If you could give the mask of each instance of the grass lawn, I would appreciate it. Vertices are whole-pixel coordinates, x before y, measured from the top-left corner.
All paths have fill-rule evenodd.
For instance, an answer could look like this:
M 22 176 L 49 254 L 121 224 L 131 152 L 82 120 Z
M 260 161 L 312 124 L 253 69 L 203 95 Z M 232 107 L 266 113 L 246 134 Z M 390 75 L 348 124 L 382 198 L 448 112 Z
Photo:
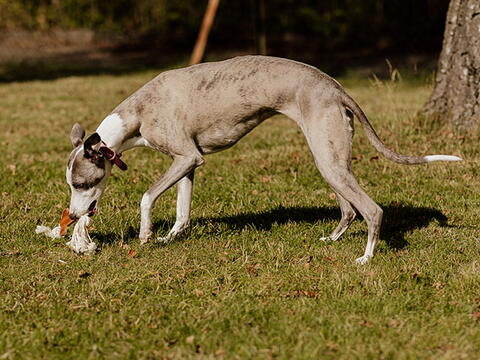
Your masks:
M 460 135 L 415 115 L 430 94 L 431 86 L 421 81 L 385 82 L 351 78 L 340 79 L 367 114 L 383 140 L 394 149 L 407 154 L 457 154 L 467 159 L 461 163 L 439 163 L 412 167 L 397 165 L 377 156 L 357 121 L 352 166 L 360 183 L 385 212 L 383 230 L 375 258 L 365 266 L 356 265 L 354 259 L 363 254 L 367 235 L 365 222 L 358 218 L 338 243 L 326 244 L 318 240 L 334 229 L 341 215 L 333 195 L 316 169 L 301 132 L 289 119 L 279 116 L 265 122 L 231 150 L 208 156 L 205 164 L 196 173 L 191 229 L 184 236 L 165 247 L 157 244 L 138 245 L 139 205 L 142 193 L 169 167 L 170 159 L 147 149 L 135 149 L 123 155 L 130 168 L 127 173 L 115 169 L 90 233 L 102 250 L 90 257 L 74 255 L 65 245 L 67 239 L 55 240 L 34 234 L 36 224 L 54 226 L 69 201 L 69 190 L 64 178 L 65 166 L 70 149 L 69 134 L 73 122 L 80 122 L 90 134 L 115 105 L 157 73 L 149 71 L 119 76 L 87 76 L 0 85 L 0 297 L 0 359 L 182 359 L 186 358 L 265 359 L 477 359 L 480 352 L 480 246 L 478 224 L 480 191 L 478 134 Z M 176 191 L 170 190 L 159 199 L 154 211 L 155 235 L 163 236 L 174 221 Z

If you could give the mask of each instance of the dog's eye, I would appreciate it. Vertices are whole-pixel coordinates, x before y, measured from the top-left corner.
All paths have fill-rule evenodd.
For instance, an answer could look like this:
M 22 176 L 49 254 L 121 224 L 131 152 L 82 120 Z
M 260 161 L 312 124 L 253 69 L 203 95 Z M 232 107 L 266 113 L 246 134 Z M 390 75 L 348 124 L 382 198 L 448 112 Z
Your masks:
M 80 189 L 84 188 L 84 184 L 76 183 L 72 184 L 72 186 L 76 189 Z

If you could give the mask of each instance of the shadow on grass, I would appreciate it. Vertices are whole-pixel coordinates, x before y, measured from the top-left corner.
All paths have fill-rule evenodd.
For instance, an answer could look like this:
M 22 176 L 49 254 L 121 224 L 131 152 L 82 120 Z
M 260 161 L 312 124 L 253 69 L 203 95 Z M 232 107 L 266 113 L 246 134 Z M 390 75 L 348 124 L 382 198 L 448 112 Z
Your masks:
M 396 203 L 392 203 L 385 206 L 380 205 L 384 211 L 383 220 L 380 238 L 385 241 L 390 248 L 399 250 L 408 246 L 408 242 L 405 238 L 405 234 L 415 230 L 421 229 L 426 227 L 433 221 L 437 221 L 441 227 L 445 227 L 449 226 L 447 223 L 448 219 L 442 212 L 436 209 L 427 207 L 416 207 L 409 205 L 400 205 Z
M 26 60 L 21 61 L 0 63 L 0 83 L 16 81 L 17 82 L 37 80 L 52 80 L 69 76 L 112 75 L 123 75 L 148 70 L 167 69 L 176 68 L 185 64 L 188 54 L 179 52 L 174 55 L 154 52 L 124 53 L 112 51 L 103 53 L 100 59 L 91 56 L 90 51 L 81 51 L 63 55 L 59 55 L 49 58 Z
M 277 207 L 277 208 L 257 213 L 247 213 L 229 216 L 196 218 L 192 219 L 192 226 L 223 223 L 233 230 L 238 231 L 251 228 L 263 231 L 269 231 L 276 224 L 299 223 L 308 223 L 312 224 L 324 220 L 340 221 L 340 210 L 336 207 Z M 405 237 L 409 232 L 427 227 L 431 222 L 436 221 L 443 227 L 447 226 L 447 217 L 437 209 L 425 207 L 417 207 L 406 204 L 391 203 L 383 206 L 384 214 L 381 235 L 381 239 L 385 241 L 390 248 L 398 250 L 408 246 L 408 242 Z M 96 239 L 101 243 L 106 244 L 121 240 L 125 242 L 133 241 L 138 238 L 138 230 L 130 226 L 122 233 L 103 233 L 95 234 Z M 157 237 L 167 233 L 172 223 L 168 221 L 161 220 L 154 223 L 153 230 Z
M 203 225 L 207 223 L 224 223 L 233 229 L 238 230 L 253 228 L 264 231 L 269 231 L 274 224 L 299 223 L 304 222 L 312 224 L 322 220 L 340 220 L 340 210 L 336 207 L 291 207 L 287 208 L 279 207 L 278 208 L 259 213 L 249 213 L 222 217 L 202 218 L 194 220 L 192 224 L 198 224 Z M 405 238 L 405 234 L 418 229 L 426 227 L 433 221 L 438 221 L 441 227 L 447 226 L 447 218 L 443 213 L 436 209 L 425 207 L 416 207 L 409 205 L 402 205 L 394 203 L 385 206 L 381 206 L 384 211 L 381 234 L 381 239 L 385 241 L 390 248 L 395 249 L 401 249 L 407 246 L 408 242 Z M 363 221 L 361 216 L 357 217 Z

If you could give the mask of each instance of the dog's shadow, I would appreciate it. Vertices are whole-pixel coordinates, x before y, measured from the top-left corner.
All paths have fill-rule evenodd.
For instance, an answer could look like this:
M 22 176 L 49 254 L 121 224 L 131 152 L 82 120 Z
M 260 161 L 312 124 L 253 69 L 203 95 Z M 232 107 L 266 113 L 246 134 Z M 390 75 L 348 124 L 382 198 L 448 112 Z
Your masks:
M 242 230 L 248 228 L 254 228 L 265 231 L 269 231 L 274 224 L 299 223 L 303 222 L 312 224 L 322 220 L 332 220 L 338 222 L 341 216 L 340 211 L 338 207 L 277 207 L 277 208 L 258 213 L 248 213 L 236 215 L 220 217 L 200 218 L 192 223 L 203 225 L 207 223 L 224 223 L 234 230 Z M 380 205 L 384 211 L 380 238 L 385 241 L 390 248 L 395 249 L 404 249 L 408 244 L 405 235 L 414 230 L 427 227 L 432 221 L 436 221 L 443 227 L 447 226 L 447 217 L 440 211 L 434 208 L 422 207 L 417 207 L 410 205 L 393 203 L 386 205 Z M 359 214 L 357 219 L 363 220 Z
M 223 224 L 235 231 L 239 231 L 252 228 L 263 231 L 270 231 L 273 225 L 292 223 L 308 223 L 313 224 L 322 220 L 340 221 L 340 210 L 336 207 L 280 207 L 257 213 L 247 213 L 226 216 L 193 218 L 191 224 L 192 228 L 197 225 L 204 226 L 208 224 Z M 398 250 L 404 248 L 409 245 L 404 236 L 412 231 L 427 227 L 431 222 L 436 221 L 443 227 L 447 226 L 447 217 L 437 209 L 425 207 L 418 207 L 406 204 L 391 203 L 387 205 L 380 205 L 384 211 L 381 233 L 380 237 L 390 248 Z M 155 234 L 163 234 L 167 232 L 172 224 L 168 221 L 161 220 L 154 223 L 153 229 Z M 138 238 L 138 231 L 130 226 L 122 235 L 123 241 L 130 241 Z M 112 243 L 111 239 L 115 237 L 114 233 L 102 233 L 95 236 L 100 243 Z

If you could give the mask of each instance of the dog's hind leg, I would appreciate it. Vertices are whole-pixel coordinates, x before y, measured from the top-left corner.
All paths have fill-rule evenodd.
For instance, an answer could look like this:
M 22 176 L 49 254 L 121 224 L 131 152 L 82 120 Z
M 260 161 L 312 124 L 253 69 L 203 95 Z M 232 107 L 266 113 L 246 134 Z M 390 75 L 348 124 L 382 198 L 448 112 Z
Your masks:
M 376 243 L 378 242 L 383 211 L 364 191 L 357 182 L 350 169 L 351 149 L 353 134 L 353 128 L 350 118 L 343 113 L 343 108 L 331 103 L 325 105 L 320 112 L 303 120 L 302 128 L 306 137 L 317 167 L 327 182 L 337 194 L 342 210 L 342 220 L 333 235 L 337 237 L 345 230 L 348 223 L 352 217 L 351 206 L 355 207 L 362 215 L 368 224 L 368 240 L 364 255 L 357 259 L 357 263 L 364 264 L 372 257 Z
M 176 220 L 172 228 L 169 232 L 165 237 L 158 238 L 158 240 L 164 243 L 167 243 L 178 235 L 182 232 L 188 227 L 190 219 L 191 202 L 193 186 L 194 174 L 194 169 L 189 174 L 181 179 L 177 184 L 177 192 L 176 215 Z
M 337 193 L 335 193 L 338 202 L 340 207 L 341 213 L 341 220 L 336 228 L 329 236 L 320 238 L 320 240 L 325 241 L 334 241 L 338 240 L 341 236 L 348 228 L 355 218 L 357 213 L 350 203 Z
M 142 244 L 146 243 L 152 237 L 151 210 L 156 200 L 161 194 L 180 180 L 185 177 L 188 179 L 187 175 L 191 173 L 195 168 L 201 165 L 204 161 L 202 156 L 198 153 L 192 153 L 194 154 L 180 156 L 178 155 L 174 157 L 173 163 L 161 179 L 152 185 L 150 189 L 145 192 L 142 198 L 141 205 L 141 221 L 140 234 L 139 236 Z M 189 198 L 191 197 L 185 195 L 191 192 L 191 186 L 188 182 L 181 185 L 182 207 Z

